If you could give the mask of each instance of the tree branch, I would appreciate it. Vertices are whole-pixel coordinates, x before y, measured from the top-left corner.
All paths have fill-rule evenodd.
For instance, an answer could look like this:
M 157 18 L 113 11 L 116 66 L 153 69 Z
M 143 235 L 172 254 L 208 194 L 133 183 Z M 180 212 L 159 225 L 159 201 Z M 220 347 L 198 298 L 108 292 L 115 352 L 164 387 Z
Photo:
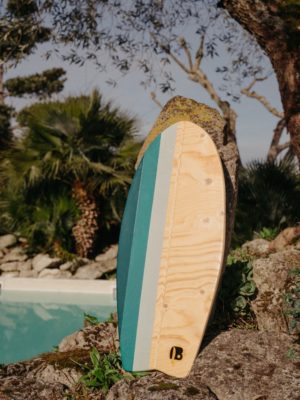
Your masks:
M 203 34 L 200 40 L 199 46 L 195 56 L 195 62 L 192 69 L 196 71 L 198 68 L 199 70 L 200 65 L 204 55 L 204 48 L 205 34 Z
M 157 106 L 162 109 L 163 107 L 163 106 L 157 98 L 155 92 L 151 92 L 150 95 L 150 97 Z
M 267 78 L 255 78 L 248 86 L 241 90 L 241 93 L 248 97 L 253 98 L 254 98 L 260 102 L 267 110 L 275 116 L 279 118 L 283 118 L 284 114 L 276 109 L 276 108 L 272 106 L 264 96 L 260 95 L 256 92 L 255 91 L 251 91 L 252 87 L 254 86 L 256 82 L 265 80 Z
M 199 84 L 207 91 L 211 98 L 218 106 L 222 112 L 223 116 L 226 121 L 226 140 L 230 137 L 235 137 L 236 131 L 236 120 L 237 116 L 235 112 L 227 101 L 223 101 L 220 97 L 212 84 L 206 75 L 200 67 L 200 64 L 203 56 L 204 34 L 202 38 L 196 55 L 194 64 L 193 64 L 191 55 L 190 51 L 187 46 L 186 42 L 184 38 L 179 38 L 179 44 L 185 52 L 188 59 L 188 67 L 165 45 L 158 40 L 154 33 L 150 32 L 151 36 L 155 42 L 162 50 L 166 52 L 173 61 L 187 74 L 189 79 Z
M 180 37 L 179 39 L 178 37 L 178 42 L 180 46 L 184 51 L 187 57 L 190 70 L 194 69 L 193 68 L 193 65 L 191 53 L 187 46 L 187 45 L 186 41 L 184 37 Z
M 189 69 L 179 60 L 177 56 L 168 49 L 163 43 L 159 42 L 158 38 L 151 32 L 150 31 L 150 36 L 155 40 L 156 44 L 172 58 L 172 59 L 182 70 L 188 74 L 190 73 Z
M 285 148 L 289 147 L 290 143 L 289 141 L 289 144 L 286 143 L 282 145 L 279 145 L 280 140 L 284 129 L 286 127 L 286 123 L 284 118 L 281 118 L 278 122 L 274 130 L 273 138 L 272 139 L 268 153 L 267 158 L 267 160 L 271 162 L 275 160 L 279 153 L 285 149 Z

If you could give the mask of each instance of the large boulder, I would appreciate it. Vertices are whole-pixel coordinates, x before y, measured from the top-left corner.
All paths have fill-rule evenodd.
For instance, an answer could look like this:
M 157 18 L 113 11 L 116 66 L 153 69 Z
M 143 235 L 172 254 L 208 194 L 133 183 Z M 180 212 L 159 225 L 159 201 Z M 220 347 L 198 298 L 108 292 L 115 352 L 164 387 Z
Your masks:
M 293 337 L 284 333 L 264 332 L 234 329 L 220 334 L 205 345 L 196 360 L 189 376 L 183 379 L 176 379 L 159 372 L 152 372 L 143 377 L 134 379 L 125 374 L 124 379 L 112 386 L 106 398 L 100 389 L 91 392 L 86 389 L 84 398 L 82 385 L 78 383 L 84 371 L 79 365 L 91 365 L 89 355 L 91 349 L 96 348 L 101 354 L 118 350 L 116 323 L 104 323 L 96 326 L 89 326 L 64 339 L 59 346 L 58 351 L 44 354 L 31 360 L 0 367 L 0 399 L 46 399 L 46 393 L 49 399 L 65 399 L 68 393 L 75 398 L 118 400 L 187 400 L 191 399 L 200 400 L 280 400 L 284 399 L 298 400 L 300 379 L 299 361 L 300 347 Z
M 299 276 L 292 273 L 300 268 L 300 254 L 299 250 L 292 248 L 268 255 L 270 257 L 258 258 L 253 263 L 253 278 L 256 284 L 258 292 L 256 298 L 252 303 L 252 307 L 256 316 L 258 327 L 261 330 L 277 332 L 295 333 L 294 329 L 291 325 L 292 317 L 289 313 L 290 304 L 288 298 L 297 293 L 297 287 L 300 288 Z
M 240 160 L 236 142 L 236 138 L 232 136 L 228 136 L 224 120 L 217 110 L 195 101 L 181 96 L 175 96 L 165 105 L 154 125 L 147 137 L 138 156 L 137 165 L 138 165 L 144 153 L 151 142 L 163 131 L 171 125 L 180 121 L 189 121 L 196 124 L 205 130 L 211 137 L 216 145 L 223 164 L 226 187 L 226 198 L 227 202 L 226 206 L 227 214 L 226 219 L 227 223 L 226 236 L 226 255 L 229 250 L 231 237 L 233 226 L 237 195 L 237 178 L 238 168 L 240 164 Z
M 68 398 L 105 400 L 101 390 L 89 394 L 86 388 L 79 384 L 79 379 L 83 374 L 87 365 L 92 368 L 89 353 L 92 348 L 96 348 L 101 353 L 105 353 L 116 350 L 117 338 L 116 327 L 116 323 L 104 323 L 96 326 L 90 326 L 78 332 L 76 337 L 65 339 L 60 346 L 60 351 L 47 353 L 41 355 L 30 360 L 4 366 L 0 366 L 0 400 L 22 400 L 26 399 L 43 400 L 64 400 Z
M 184 379 L 175 379 L 156 372 L 135 381 L 122 380 L 111 388 L 106 400 L 115 400 L 119 399 L 126 400 L 132 399 L 139 400 L 176 400 L 195 399 L 204 400 L 208 399 L 225 400 L 281 400 L 285 399 L 298 400 L 300 379 L 299 362 L 295 359 L 290 358 L 291 349 L 296 355 L 300 348 L 289 335 L 263 332 L 240 330 L 235 329 L 221 334 L 211 341 L 201 352 L 195 363 L 189 376 Z

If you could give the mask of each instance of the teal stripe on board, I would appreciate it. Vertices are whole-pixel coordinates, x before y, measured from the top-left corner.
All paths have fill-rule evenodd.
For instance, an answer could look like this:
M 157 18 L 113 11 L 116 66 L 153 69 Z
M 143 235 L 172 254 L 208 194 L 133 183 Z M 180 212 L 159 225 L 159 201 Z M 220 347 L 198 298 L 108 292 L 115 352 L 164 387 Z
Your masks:
M 123 313 L 125 297 L 125 294 L 129 269 L 134 227 L 136 216 L 138 198 L 140 186 L 142 166 L 143 160 L 140 168 L 137 170 L 131 185 L 127 199 L 126 208 L 122 220 L 119 242 L 118 256 L 117 261 L 117 298 L 118 320 L 119 334 L 122 328 Z
M 133 366 L 136 336 L 139 313 L 140 300 L 144 271 L 144 267 L 148 241 L 149 228 L 150 224 L 153 200 L 160 143 L 160 135 L 152 142 L 144 156 L 143 161 L 140 165 L 134 179 L 139 179 L 139 184 L 133 183 L 133 190 L 127 202 L 119 245 L 118 268 L 117 284 L 118 290 L 118 301 L 123 296 L 118 311 L 121 319 L 120 332 L 120 339 L 123 367 L 128 370 L 132 370 Z M 126 233 L 126 227 L 123 225 L 126 223 L 135 225 L 129 229 L 132 233 L 132 240 L 130 245 L 130 239 L 125 239 Z M 121 270 L 127 268 L 127 278 L 125 283 L 125 277 Z M 123 258 L 121 254 L 125 255 L 129 251 L 131 246 L 131 252 Z M 133 208 L 135 208 L 135 220 L 131 220 L 134 214 Z M 126 285 L 125 293 L 121 293 Z M 123 264 L 127 260 L 128 265 Z M 132 214 L 127 216 L 127 213 Z
M 167 213 L 168 201 L 173 164 L 172 161 L 176 143 L 176 131 L 178 123 L 165 130 L 161 136 L 160 149 L 152 210 L 152 214 L 149 231 L 148 243 L 144 271 L 144 275 L 141 298 L 134 359 L 134 371 L 140 371 L 149 369 L 155 311 L 157 291 L 160 269 L 161 256 L 166 217 Z

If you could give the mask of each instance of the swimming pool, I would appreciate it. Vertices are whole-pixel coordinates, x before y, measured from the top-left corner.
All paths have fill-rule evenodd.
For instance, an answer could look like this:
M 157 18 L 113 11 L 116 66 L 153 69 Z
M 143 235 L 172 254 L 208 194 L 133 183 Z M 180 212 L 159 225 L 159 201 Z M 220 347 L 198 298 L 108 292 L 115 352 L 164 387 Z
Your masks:
M 0 363 L 4 364 L 27 359 L 44 352 L 53 350 L 65 336 L 83 327 L 84 313 L 97 317 L 99 321 L 107 320 L 112 312 L 116 311 L 115 292 L 115 281 L 85 280 L 75 280 L 31 279 L 11 278 L 9 279 L 0 279 Z

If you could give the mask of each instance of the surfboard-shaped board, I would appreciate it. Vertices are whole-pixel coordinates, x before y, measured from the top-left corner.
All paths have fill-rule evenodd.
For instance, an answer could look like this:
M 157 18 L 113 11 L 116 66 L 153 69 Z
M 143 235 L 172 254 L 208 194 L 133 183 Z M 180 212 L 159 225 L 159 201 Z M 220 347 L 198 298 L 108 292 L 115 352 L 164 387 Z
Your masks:
M 172 125 L 155 138 L 145 152 L 134 177 L 129 193 L 122 222 L 119 244 L 117 271 L 117 301 L 121 354 L 124 369 L 130 371 L 158 370 L 176 377 L 184 377 L 189 373 L 200 346 L 214 301 L 222 269 L 225 240 L 225 186 L 222 165 L 215 145 L 207 132 L 197 125 L 188 121 L 182 121 Z

